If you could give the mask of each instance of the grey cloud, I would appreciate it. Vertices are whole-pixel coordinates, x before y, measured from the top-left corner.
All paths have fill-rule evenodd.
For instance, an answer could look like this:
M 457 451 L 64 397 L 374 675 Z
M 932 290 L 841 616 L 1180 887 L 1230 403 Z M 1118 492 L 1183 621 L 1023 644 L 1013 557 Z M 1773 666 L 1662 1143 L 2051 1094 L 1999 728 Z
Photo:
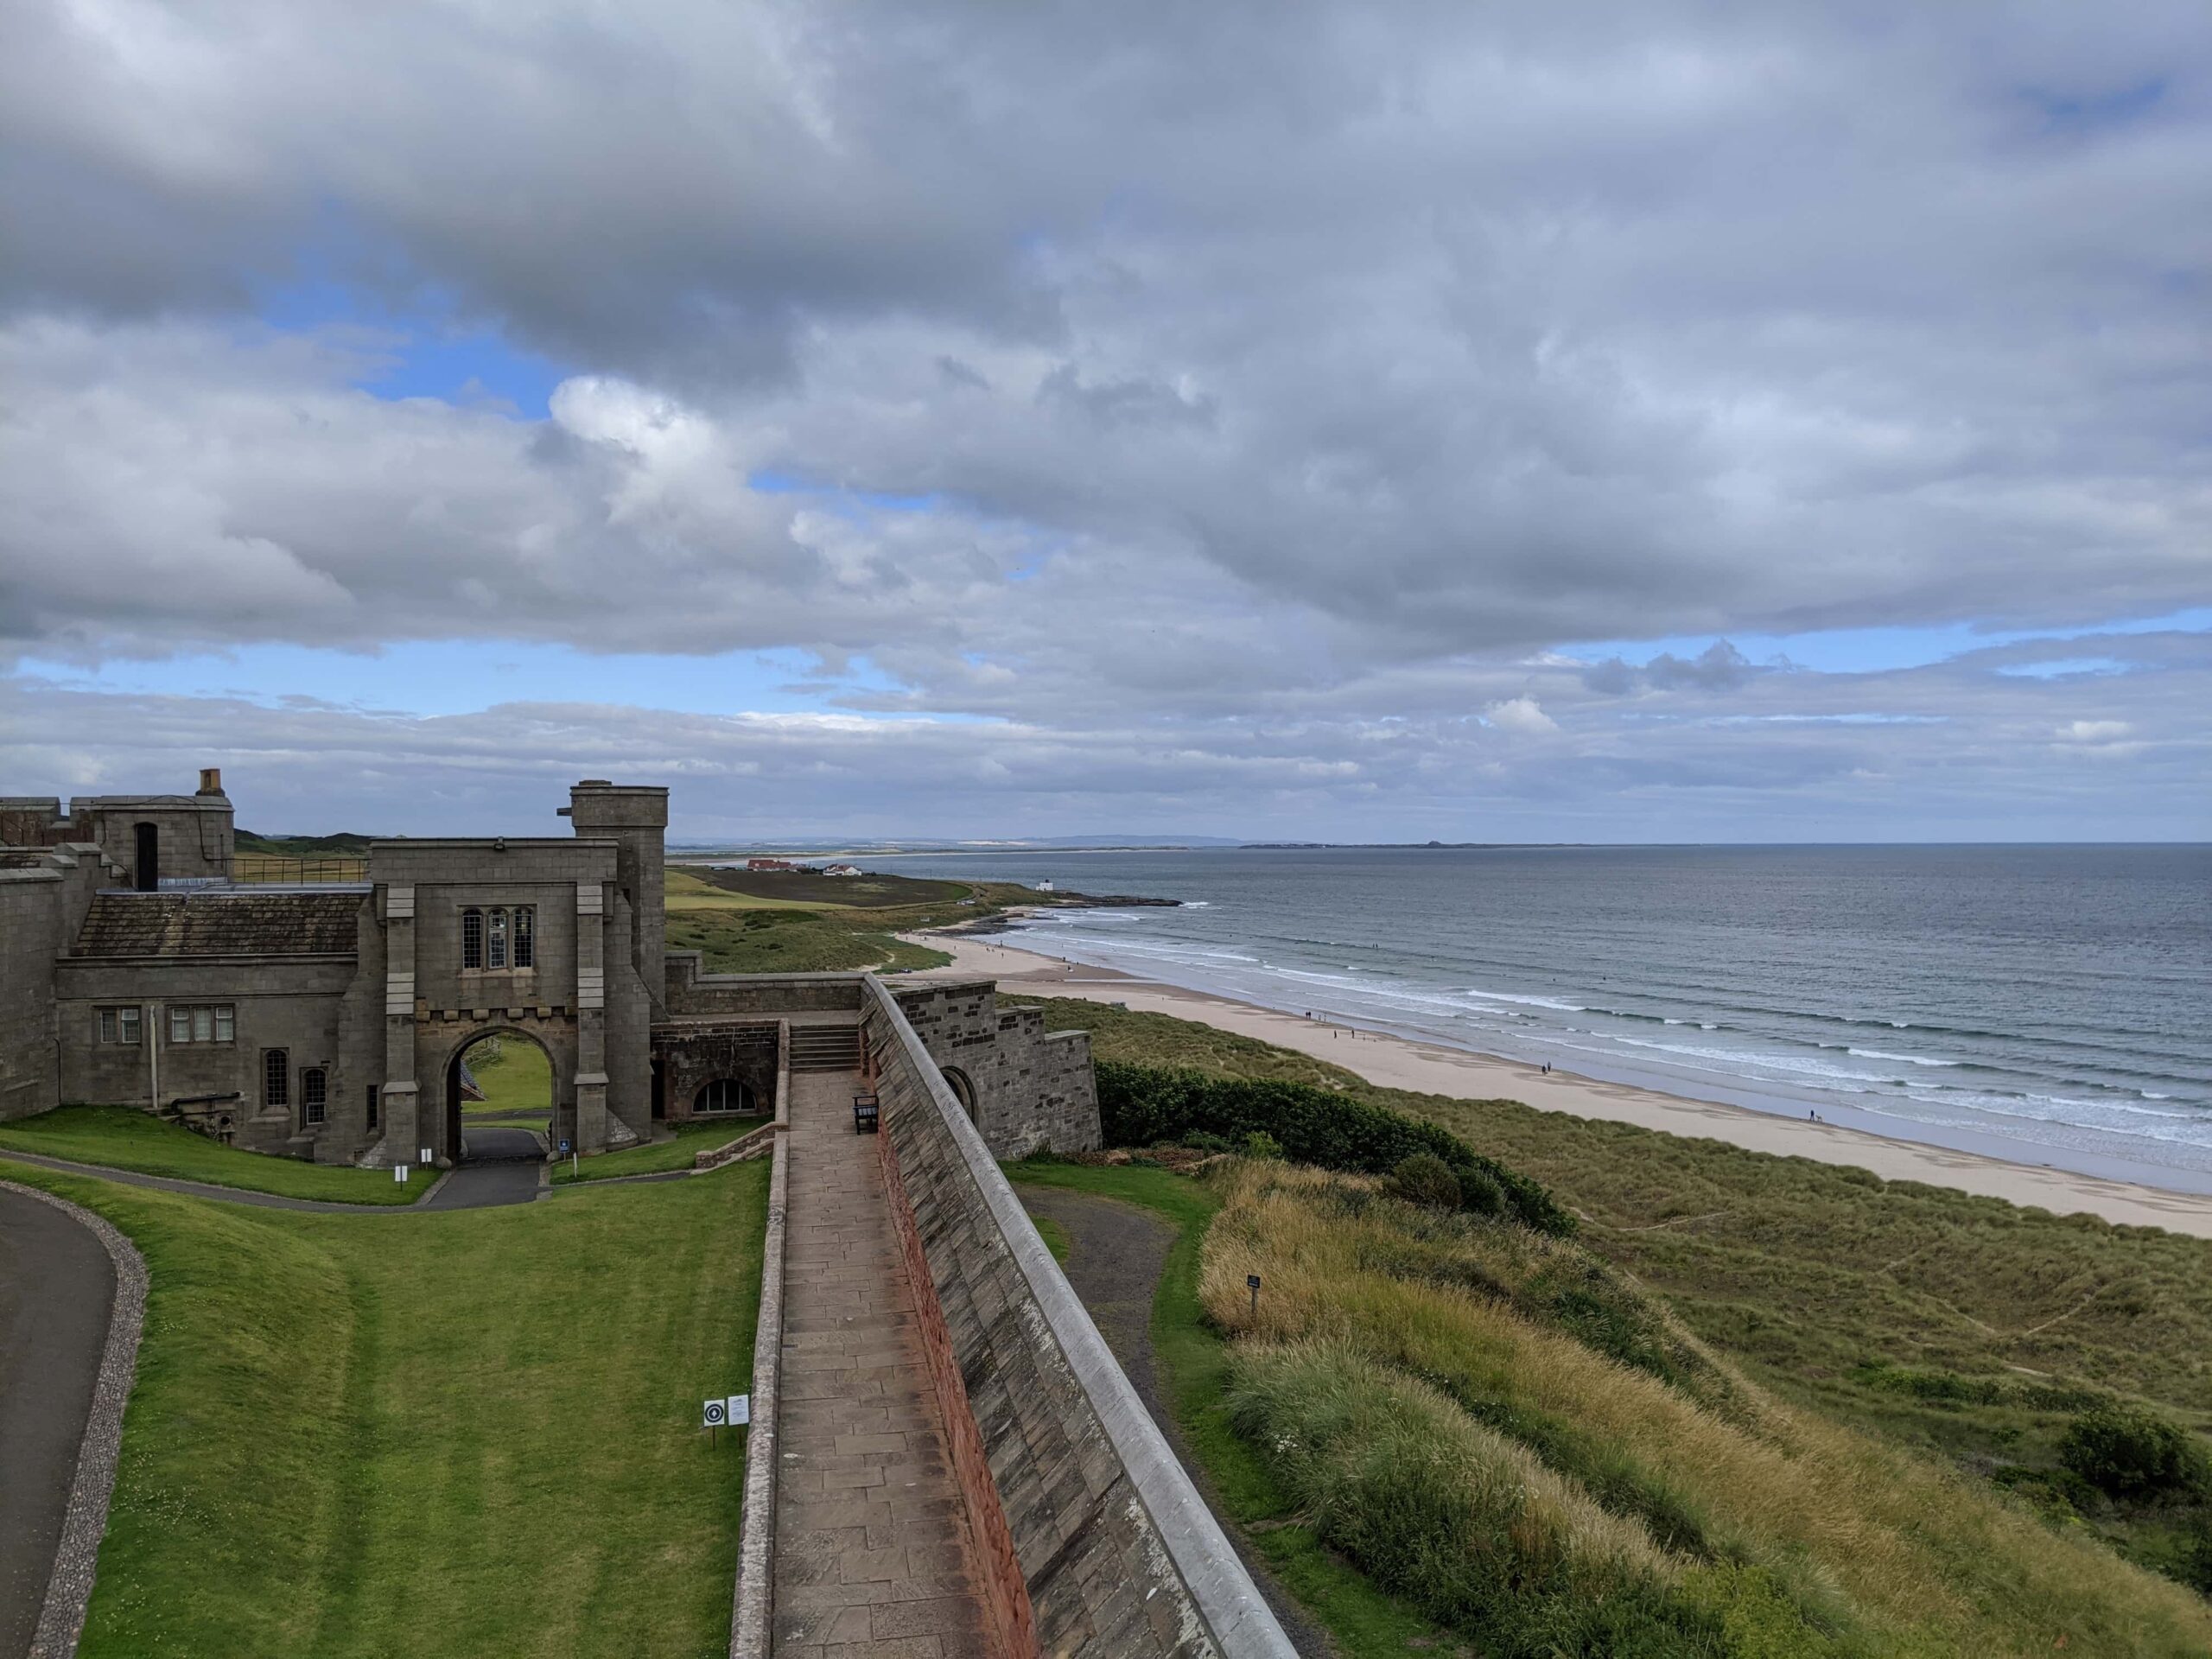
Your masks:
M 2212 216 L 2211 40 L 2188 5 L 2012 16 L 1996 32 L 1959 13 L 1897 5 L 1872 15 L 1620 4 L 1514 16 L 1462 8 L 1039 8 L 664 5 L 627 22 L 592 9 L 510 15 L 268 3 L 89 27 L 86 12 L 11 8 L 1 61 L 15 239 L 0 294 L 16 313 L 87 308 L 106 320 L 219 313 L 314 257 L 404 304 L 426 291 L 564 361 L 654 387 L 760 437 L 760 462 L 887 493 L 942 493 L 1045 538 L 1104 541 L 1152 568 L 1206 560 L 1230 582 L 1344 623 L 1366 661 L 1594 637 L 1975 618 L 2066 624 L 2176 608 L 2205 589 L 2212 512 L 2203 499 L 2204 251 L 2190 227 Z M 258 569 L 272 556 L 245 538 L 230 555 Z M 2108 102 L 2154 79 L 2162 98 Z
M 1662 690 L 1694 688 L 1711 691 L 1728 690 L 1742 684 L 1757 670 L 1746 657 L 1727 640 L 1719 640 L 1693 658 L 1684 658 L 1669 652 L 1661 652 L 1637 669 L 1617 656 L 1590 665 L 1581 675 L 1586 687 L 1605 696 L 1623 696 L 1643 686 Z
M 1097 827 L 1347 839 L 1784 839 L 1815 838 L 2204 837 L 2212 816 L 2212 640 L 2176 634 L 2139 641 L 2163 666 L 2087 683 L 2014 679 L 1975 658 L 1886 673 L 1760 675 L 1733 690 L 1656 692 L 1628 702 L 1590 694 L 1573 664 L 1409 666 L 1352 689 L 1287 693 L 1265 712 L 1052 709 L 983 722 L 823 715 L 709 715 L 615 706 L 526 702 L 429 719 L 246 700 L 99 694 L 20 677 L 0 683 L 0 772 L 23 791 L 145 787 L 182 766 L 219 763 L 258 828 L 518 829 L 514 813 L 583 773 L 664 779 L 677 788 L 678 834 L 1076 833 Z M 2110 639 L 2075 642 L 2084 652 L 2122 648 Z
M 160 10 L 28 3 L 0 10 L 0 207 L 12 228 L 0 278 L 0 650 L 86 660 L 275 639 L 325 645 L 474 636 L 680 653 L 776 646 L 880 668 L 893 689 L 842 694 L 854 714 L 969 714 L 1020 736 L 912 739 L 959 777 L 1038 776 L 1035 810 L 1068 811 L 1110 786 L 1208 791 L 1208 776 L 1257 782 L 1262 810 L 1486 811 L 1459 780 L 1491 779 L 1502 812 L 1580 814 L 1607 790 L 1700 801 L 1738 822 L 1764 764 L 1784 811 L 1831 823 L 1879 778 L 1986 779 L 1978 813 L 2075 811 L 2075 722 L 2127 721 L 2126 796 L 2169 824 L 2202 800 L 2173 770 L 2203 734 L 2162 702 L 2203 671 L 2186 636 L 2098 645 L 2133 671 L 2088 686 L 1999 672 L 2033 652 L 1889 677 L 1767 674 L 1722 645 L 1690 659 L 1521 667 L 1559 642 L 1968 621 L 2074 631 L 2199 604 L 2212 588 L 2212 337 L 2202 225 L 2212 220 L 2212 32 L 2187 0 L 2109 9 L 1719 8 L 1682 2 L 1549 8 L 793 4 L 382 8 L 296 0 Z M 277 334 L 251 321 L 257 297 L 308 281 L 500 336 L 575 369 L 546 421 L 353 390 L 371 336 Z M 1549 721 L 1541 784 L 1476 712 L 1527 700 Z M 763 730 L 684 729 L 707 748 L 774 764 Z M 464 728 L 370 723 L 346 742 L 432 743 Z M 1926 720 L 1880 730 L 1802 722 L 1872 712 Z M 828 481 L 825 492 L 753 490 L 759 474 Z M 636 715 L 585 721 L 637 745 Z M 510 710 L 482 734 L 535 731 Z

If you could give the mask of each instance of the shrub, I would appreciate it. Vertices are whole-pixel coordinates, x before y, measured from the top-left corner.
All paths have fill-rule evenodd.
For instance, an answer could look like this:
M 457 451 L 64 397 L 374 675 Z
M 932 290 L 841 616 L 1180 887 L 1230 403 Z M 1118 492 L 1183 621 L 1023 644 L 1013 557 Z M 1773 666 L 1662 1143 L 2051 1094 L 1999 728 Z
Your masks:
M 1103 1059 L 1095 1064 L 1103 1130 L 1109 1144 L 1139 1147 L 1206 1132 L 1239 1141 L 1257 1129 L 1273 1136 L 1290 1160 L 1326 1168 L 1386 1176 L 1407 1158 L 1426 1151 L 1448 1165 L 1461 1185 L 1463 1204 L 1467 1204 L 1471 1174 L 1483 1177 L 1499 1195 L 1499 1209 L 1537 1230 L 1564 1236 L 1575 1231 L 1575 1221 L 1541 1185 L 1484 1155 L 1443 1127 L 1332 1090 L 1281 1081 L 1219 1077 L 1192 1069 L 1160 1067 Z
M 1184 1137 L 1184 1144 L 1194 1151 L 1218 1154 L 1227 1154 L 1236 1149 L 1226 1137 L 1204 1131 L 1198 1131 Z
M 2190 1587 L 2209 1597 L 2212 1597 L 2212 1516 L 2200 1516 L 2193 1526 L 2173 1575 Z
M 1257 1160 L 1280 1161 L 1284 1159 L 1284 1151 L 1281 1143 L 1272 1135 L 1262 1130 L 1254 1130 L 1245 1135 L 1242 1150 L 1246 1156 Z
M 1428 1208 L 1454 1210 L 1459 1207 L 1462 1196 L 1460 1182 L 1449 1166 L 1433 1154 L 1422 1153 L 1411 1155 L 1397 1164 L 1389 1180 L 1392 1194 L 1410 1204 Z
M 1504 1215 L 1510 1207 L 1506 1190 L 1487 1171 L 1471 1167 L 1456 1174 L 1462 1207 L 1471 1213 L 1493 1217 Z
M 2212 1467 L 2201 1444 L 2183 1427 L 2145 1409 L 2113 1405 L 2098 1408 L 2078 1416 L 2060 1440 L 2060 1457 L 2065 1466 L 2093 1486 L 2115 1497 L 2145 1499 L 2212 1491 Z

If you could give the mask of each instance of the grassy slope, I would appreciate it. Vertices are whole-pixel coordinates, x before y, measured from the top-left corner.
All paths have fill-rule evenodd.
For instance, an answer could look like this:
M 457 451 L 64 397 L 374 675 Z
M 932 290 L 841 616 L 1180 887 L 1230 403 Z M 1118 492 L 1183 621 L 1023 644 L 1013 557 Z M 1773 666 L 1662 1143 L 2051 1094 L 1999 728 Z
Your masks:
M 671 1124 L 675 1137 L 575 1161 L 573 1175 L 570 1162 L 556 1160 L 550 1175 L 554 1184 L 584 1183 L 619 1177 L 690 1168 L 698 1153 L 713 1149 L 741 1135 L 752 1132 L 770 1120 L 766 1116 L 755 1115 L 732 1121 Z
M 1328 1549 L 1257 1452 L 1230 1427 L 1224 1401 L 1228 1370 L 1227 1344 L 1202 1315 L 1197 1290 L 1200 1246 L 1219 1201 L 1201 1183 L 1154 1168 L 1089 1166 L 1042 1162 L 1007 1166 L 1007 1173 L 1020 1184 L 1076 1190 L 1141 1205 L 1164 1217 L 1179 1229 L 1154 1300 L 1151 1332 L 1161 1387 L 1190 1449 L 1203 1467 L 1220 1506 L 1247 1534 L 1279 1580 L 1328 1632 L 1348 1659 L 1391 1659 L 1422 1649 L 1452 1651 L 1455 1644 L 1420 1613 L 1382 1592 Z M 1058 1224 L 1040 1219 L 1037 1224 L 1056 1258 L 1065 1261 L 1069 1241 Z
M 0 1172 L 99 1210 L 132 1236 L 147 1258 L 153 1287 L 113 1506 L 82 1653 L 89 1659 L 164 1655 L 720 1655 L 727 1641 L 741 1477 L 741 1437 L 712 1446 L 695 1427 L 701 1396 L 747 1388 L 765 1213 L 766 1165 L 743 1166 L 715 1179 L 607 1190 L 543 1205 L 378 1220 L 255 1211 L 49 1173 L 0 1160 Z
M 1913 1183 L 1885 1183 L 1866 1173 L 1544 1112 L 1505 1101 L 1467 1102 L 1376 1088 L 1325 1062 L 1179 1020 L 1064 999 L 1046 1002 L 1048 1029 L 1090 1029 L 1099 1056 L 1332 1085 L 1446 1123 L 1487 1152 L 1541 1180 L 1586 1218 L 1585 1242 L 1667 1298 L 1689 1325 L 1788 1396 L 2011 1482 L 2052 1470 L 2069 1410 L 2040 1402 L 2031 1386 L 2103 1388 L 2144 1399 L 2202 1428 L 2212 1422 L 2212 1242 L 2034 1211 Z M 2148 1565 L 2173 1560 L 2198 1517 L 2188 1510 L 2089 1505 L 2082 1522 Z M 1956 1376 L 1990 1380 L 1996 1399 L 1936 1399 L 1900 1386 Z
M 1199 1294 L 1210 1318 L 1238 1337 L 1233 1373 L 1249 1393 L 1231 1408 L 1320 1514 L 1325 1535 L 1466 1629 L 1492 1632 L 1510 1651 L 1715 1652 L 1697 1629 L 1720 1611 L 1731 1632 L 1756 1625 L 1789 1653 L 2018 1653 L 2058 1647 L 2096 1654 L 2191 1656 L 2212 1648 L 2212 1608 L 2187 1591 L 2126 1567 L 2085 1539 L 2049 1529 L 1988 1487 L 1815 1411 L 1784 1405 L 1682 1334 L 1634 1283 L 1578 1248 L 1510 1227 L 1382 1200 L 1360 1179 L 1248 1164 L 1221 1185 L 1227 1200 L 1204 1244 Z M 1457 1442 L 1459 1464 L 1497 1472 L 1452 1490 L 1389 1446 L 1392 1414 L 1405 1447 Z M 1449 1540 L 1471 1535 L 1491 1570 L 1471 1575 Z M 1246 1274 L 1265 1278 L 1255 1320 L 1247 1313 Z M 1268 1354 L 1265 1343 L 1318 1339 L 1324 1348 Z M 1393 1390 L 1400 1408 L 1358 1420 Z M 1729 1654 L 1778 1650 L 1728 1641 Z M 1332 1420 L 1342 1446 L 1325 1450 Z
M 916 880 L 904 877 L 824 878 L 717 870 L 671 869 L 666 879 L 669 944 L 672 948 L 701 950 L 712 971 L 766 973 L 842 971 L 867 969 L 894 972 L 946 965 L 949 954 L 898 938 L 896 933 L 976 919 L 1016 904 L 1041 902 L 1035 893 L 1014 884 Z
M 504 1118 L 518 1120 L 550 1117 L 551 1109 L 551 1068 L 543 1052 L 530 1041 L 502 1039 L 495 1053 L 488 1042 L 479 1045 L 467 1055 L 467 1064 L 486 1098 L 480 1103 L 464 1103 L 463 1117 L 473 1120 Z
M 413 1168 L 407 1185 L 398 1185 L 389 1172 L 315 1164 L 231 1147 L 131 1108 L 106 1106 L 65 1106 L 39 1116 L 0 1124 L 0 1156 L 10 1149 L 101 1166 L 301 1198 L 378 1205 L 412 1203 L 426 1192 L 439 1173 L 434 1169 Z

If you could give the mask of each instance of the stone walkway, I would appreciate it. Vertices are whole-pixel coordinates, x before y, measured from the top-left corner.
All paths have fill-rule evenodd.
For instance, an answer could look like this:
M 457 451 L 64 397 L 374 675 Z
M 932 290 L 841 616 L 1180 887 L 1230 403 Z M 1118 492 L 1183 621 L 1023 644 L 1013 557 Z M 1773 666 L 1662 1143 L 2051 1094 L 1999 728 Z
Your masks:
M 773 1650 L 779 1659 L 836 1659 L 865 1654 L 894 1659 L 982 1659 L 988 1646 L 961 1503 L 919 1343 L 915 1309 L 890 1220 L 874 1136 L 854 1133 L 849 1103 L 858 1081 L 851 1073 L 800 1073 L 791 1078 L 779 1471 L 775 1556 Z
M 11 1658 L 29 1651 L 51 1579 L 107 1334 L 115 1283 L 114 1268 L 98 1236 L 64 1209 L 0 1185 L 0 1655 Z

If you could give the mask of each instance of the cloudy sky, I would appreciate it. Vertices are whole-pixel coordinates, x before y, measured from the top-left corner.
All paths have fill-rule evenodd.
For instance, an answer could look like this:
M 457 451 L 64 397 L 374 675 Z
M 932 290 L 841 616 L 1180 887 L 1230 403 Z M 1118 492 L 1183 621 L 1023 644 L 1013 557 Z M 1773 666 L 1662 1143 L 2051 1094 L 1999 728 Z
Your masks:
M 562 785 L 582 774 L 670 783 L 679 835 L 1191 833 L 1361 839 L 1796 840 L 2212 837 L 2212 20 L 2201 3 L 1463 4 L 574 3 L 12 0 L 0 34 L 0 793 L 175 788 L 219 763 L 246 824 L 269 830 L 548 830 Z

